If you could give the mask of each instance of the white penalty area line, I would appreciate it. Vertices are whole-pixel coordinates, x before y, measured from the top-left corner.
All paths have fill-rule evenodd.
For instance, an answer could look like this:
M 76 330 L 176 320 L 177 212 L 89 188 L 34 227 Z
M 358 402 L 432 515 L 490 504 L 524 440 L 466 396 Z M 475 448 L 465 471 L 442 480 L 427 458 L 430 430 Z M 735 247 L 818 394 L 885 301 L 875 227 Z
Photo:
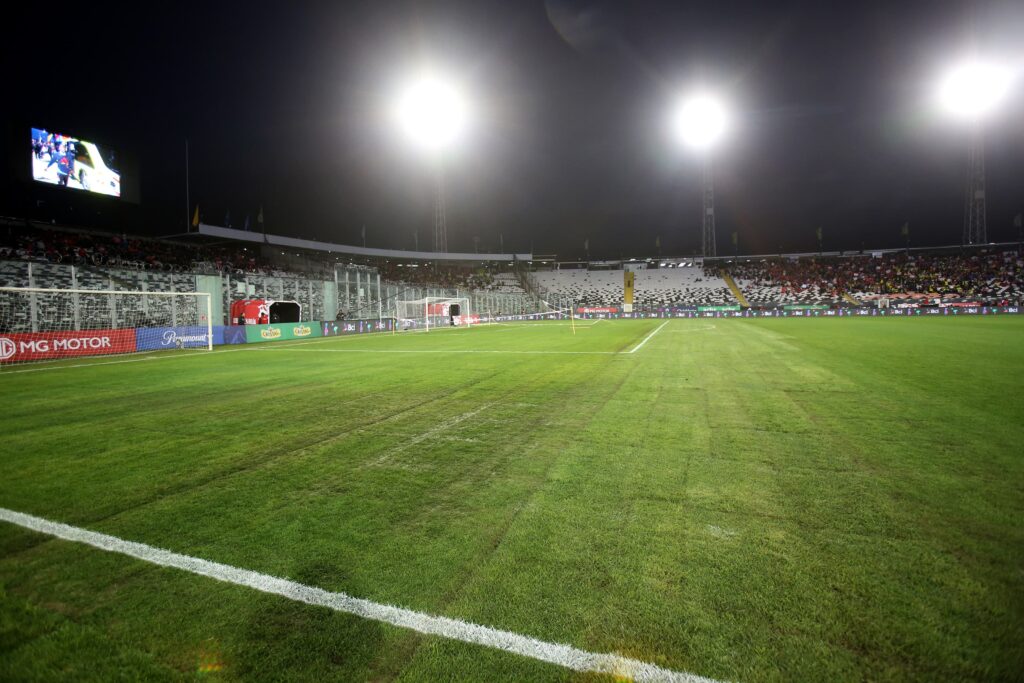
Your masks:
M 637 352 L 641 348 L 666 325 L 671 321 L 666 320 L 654 330 L 643 339 L 638 345 L 626 353 L 632 354 Z
M 675 683 L 719 683 L 713 679 L 663 668 L 656 665 L 610 653 L 593 653 L 563 644 L 550 643 L 511 632 L 353 597 L 341 592 L 334 592 L 257 572 L 189 556 L 52 521 L 0 507 L 0 520 L 37 532 L 65 540 L 85 544 L 110 552 L 128 556 L 156 565 L 173 568 L 297 601 L 436 636 L 497 649 L 581 672 L 594 672 L 639 681 L 667 681 Z

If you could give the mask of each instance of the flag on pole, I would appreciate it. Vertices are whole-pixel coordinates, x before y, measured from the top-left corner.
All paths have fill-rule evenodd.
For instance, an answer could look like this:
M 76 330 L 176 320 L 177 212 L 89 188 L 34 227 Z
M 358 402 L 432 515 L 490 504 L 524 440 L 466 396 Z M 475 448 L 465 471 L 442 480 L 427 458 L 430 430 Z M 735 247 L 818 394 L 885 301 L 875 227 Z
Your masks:
M 247 213 L 244 224 L 244 230 L 249 232 L 250 228 L 250 215 L 248 214 Z
M 231 227 L 230 212 L 229 208 L 226 212 L 224 222 L 225 227 Z
M 655 244 L 656 248 L 660 249 L 661 247 L 660 236 L 659 234 L 656 238 Z
M 200 218 L 199 212 L 199 208 L 198 203 L 193 216 L 192 222 L 192 226 L 197 228 L 199 226 Z
M 734 231 L 731 236 L 733 245 L 735 248 L 738 244 L 738 232 Z
M 901 235 L 904 237 L 908 237 L 910 232 L 909 226 L 909 222 L 905 222 L 901 228 Z
M 589 251 L 589 240 L 588 238 L 584 240 L 584 249 L 588 251 Z
M 367 246 L 366 245 L 366 228 L 364 224 L 361 229 L 361 232 L 363 247 Z
M 499 233 L 500 252 L 504 253 L 503 234 Z
M 1014 219 L 1013 225 L 1017 228 L 1021 228 L 1024 223 L 1024 214 L 1018 213 Z
M 822 241 L 823 231 L 821 226 L 817 227 L 816 232 L 817 239 L 819 243 Z
M 264 214 L 262 205 L 261 204 L 260 209 L 257 218 L 257 223 L 261 226 L 263 225 L 264 221 Z

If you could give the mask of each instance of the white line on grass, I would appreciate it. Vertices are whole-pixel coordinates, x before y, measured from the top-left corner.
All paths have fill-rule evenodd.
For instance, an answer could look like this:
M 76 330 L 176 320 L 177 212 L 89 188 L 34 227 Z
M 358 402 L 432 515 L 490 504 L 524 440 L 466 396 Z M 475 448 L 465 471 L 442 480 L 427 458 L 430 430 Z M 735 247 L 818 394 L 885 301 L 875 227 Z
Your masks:
M 621 352 L 613 351 L 584 351 L 532 350 L 478 350 L 456 349 L 364 349 L 304 348 L 267 346 L 262 348 L 251 350 L 270 351 L 304 352 L 347 353 L 376 353 L 409 354 L 504 354 L 553 355 L 565 354 L 576 355 L 617 355 Z
M 34 367 L 14 370 L 6 369 L 0 369 L 0 377 L 13 374 L 81 368 L 162 360 L 189 358 L 202 358 L 212 354 L 252 351 L 263 350 L 263 344 L 270 343 L 281 348 L 370 337 L 384 335 L 392 335 L 390 331 L 377 332 L 314 338 L 287 343 L 273 342 L 254 342 L 250 344 L 229 345 L 231 348 L 208 351 L 197 349 L 193 352 L 162 355 L 150 355 L 164 352 L 156 350 L 130 354 L 134 356 L 145 355 L 143 358 L 135 357 L 128 359 L 57 365 L 62 360 L 48 361 L 43 362 L 54 363 L 45 367 Z
M 341 592 L 333 592 L 260 573 L 169 551 L 37 517 L 0 507 L 0 520 L 41 533 L 139 559 L 156 565 L 173 568 L 301 602 L 428 634 L 493 648 L 561 666 L 575 671 L 603 673 L 637 681 L 667 681 L 683 683 L 719 683 L 711 679 L 688 673 L 670 670 L 652 664 L 610 653 L 593 653 L 563 644 L 550 643 L 515 633 L 353 597 Z
M 626 353 L 632 354 L 636 352 L 641 348 L 656 334 L 666 325 L 670 322 L 667 320 L 658 327 L 648 335 L 635 347 Z
M 524 328 L 545 329 L 554 326 L 564 326 L 568 327 L 573 326 L 573 323 L 565 322 L 554 322 L 540 321 L 538 322 L 523 322 L 501 323 L 495 323 L 495 325 L 512 328 Z M 574 326 L 578 329 L 592 327 L 602 321 L 598 320 L 586 324 L 577 322 Z
M 37 367 L 14 370 L 0 370 L 0 377 L 8 375 L 35 372 L 94 367 L 118 364 L 134 363 L 187 358 L 202 358 L 214 354 L 256 350 L 252 348 L 247 348 L 243 345 L 231 345 L 236 347 L 234 348 L 211 351 L 201 351 L 169 355 L 151 355 L 141 358 L 63 365 L 53 365 L 45 367 Z

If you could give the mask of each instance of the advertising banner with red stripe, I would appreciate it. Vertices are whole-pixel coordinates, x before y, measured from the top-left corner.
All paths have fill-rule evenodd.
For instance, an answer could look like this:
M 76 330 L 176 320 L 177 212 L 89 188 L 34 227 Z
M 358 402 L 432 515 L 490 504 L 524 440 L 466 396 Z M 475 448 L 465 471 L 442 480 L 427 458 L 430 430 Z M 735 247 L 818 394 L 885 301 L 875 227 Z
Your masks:
M 21 333 L 0 335 L 0 363 L 55 359 L 78 356 L 130 353 L 136 352 L 136 329 L 122 330 L 88 330 L 68 332 Z

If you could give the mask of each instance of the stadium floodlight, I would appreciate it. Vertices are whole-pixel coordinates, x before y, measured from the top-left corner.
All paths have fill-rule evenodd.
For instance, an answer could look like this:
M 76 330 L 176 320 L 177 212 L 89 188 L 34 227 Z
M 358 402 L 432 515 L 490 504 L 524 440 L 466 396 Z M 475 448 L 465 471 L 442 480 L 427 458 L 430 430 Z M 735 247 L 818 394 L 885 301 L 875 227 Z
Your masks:
M 985 119 L 992 115 L 1009 93 L 1015 76 L 1013 69 L 1000 63 L 974 58 L 964 61 L 951 68 L 938 83 L 937 98 L 940 105 L 951 116 L 969 125 L 971 134 L 969 153 L 963 235 L 962 242 L 969 245 L 987 243 L 987 208 L 983 132 Z
M 970 60 L 961 63 L 950 69 L 940 81 L 938 89 L 938 100 L 943 109 L 957 118 L 975 122 L 989 114 L 996 109 L 1009 92 L 1013 79 L 1013 73 L 1011 69 L 1001 64 L 979 60 Z
M 718 144 L 728 130 L 729 124 L 729 116 L 725 104 L 718 98 L 708 93 L 699 92 L 682 99 L 671 114 L 671 123 L 674 135 L 681 143 L 703 155 L 702 187 L 703 205 L 701 220 L 702 240 L 702 256 L 713 257 L 717 255 L 715 228 L 713 175 L 710 150 Z
M 409 82 L 401 91 L 395 102 L 394 115 L 399 127 L 414 144 L 428 151 L 439 152 L 451 147 L 465 129 L 468 118 L 468 106 L 459 88 L 449 81 L 428 73 L 423 74 Z
M 729 117 L 725 105 L 717 98 L 710 94 L 698 93 L 682 100 L 674 111 L 672 117 L 672 125 L 675 136 L 687 146 L 697 150 L 708 150 L 719 142 L 727 130 Z
M 409 81 L 396 98 L 393 110 L 393 116 L 399 127 L 413 144 L 431 156 L 435 166 L 434 252 L 448 252 L 443 165 L 445 155 L 463 133 L 469 121 L 469 107 L 460 89 L 451 80 L 440 77 L 430 71 L 423 71 L 419 76 Z

